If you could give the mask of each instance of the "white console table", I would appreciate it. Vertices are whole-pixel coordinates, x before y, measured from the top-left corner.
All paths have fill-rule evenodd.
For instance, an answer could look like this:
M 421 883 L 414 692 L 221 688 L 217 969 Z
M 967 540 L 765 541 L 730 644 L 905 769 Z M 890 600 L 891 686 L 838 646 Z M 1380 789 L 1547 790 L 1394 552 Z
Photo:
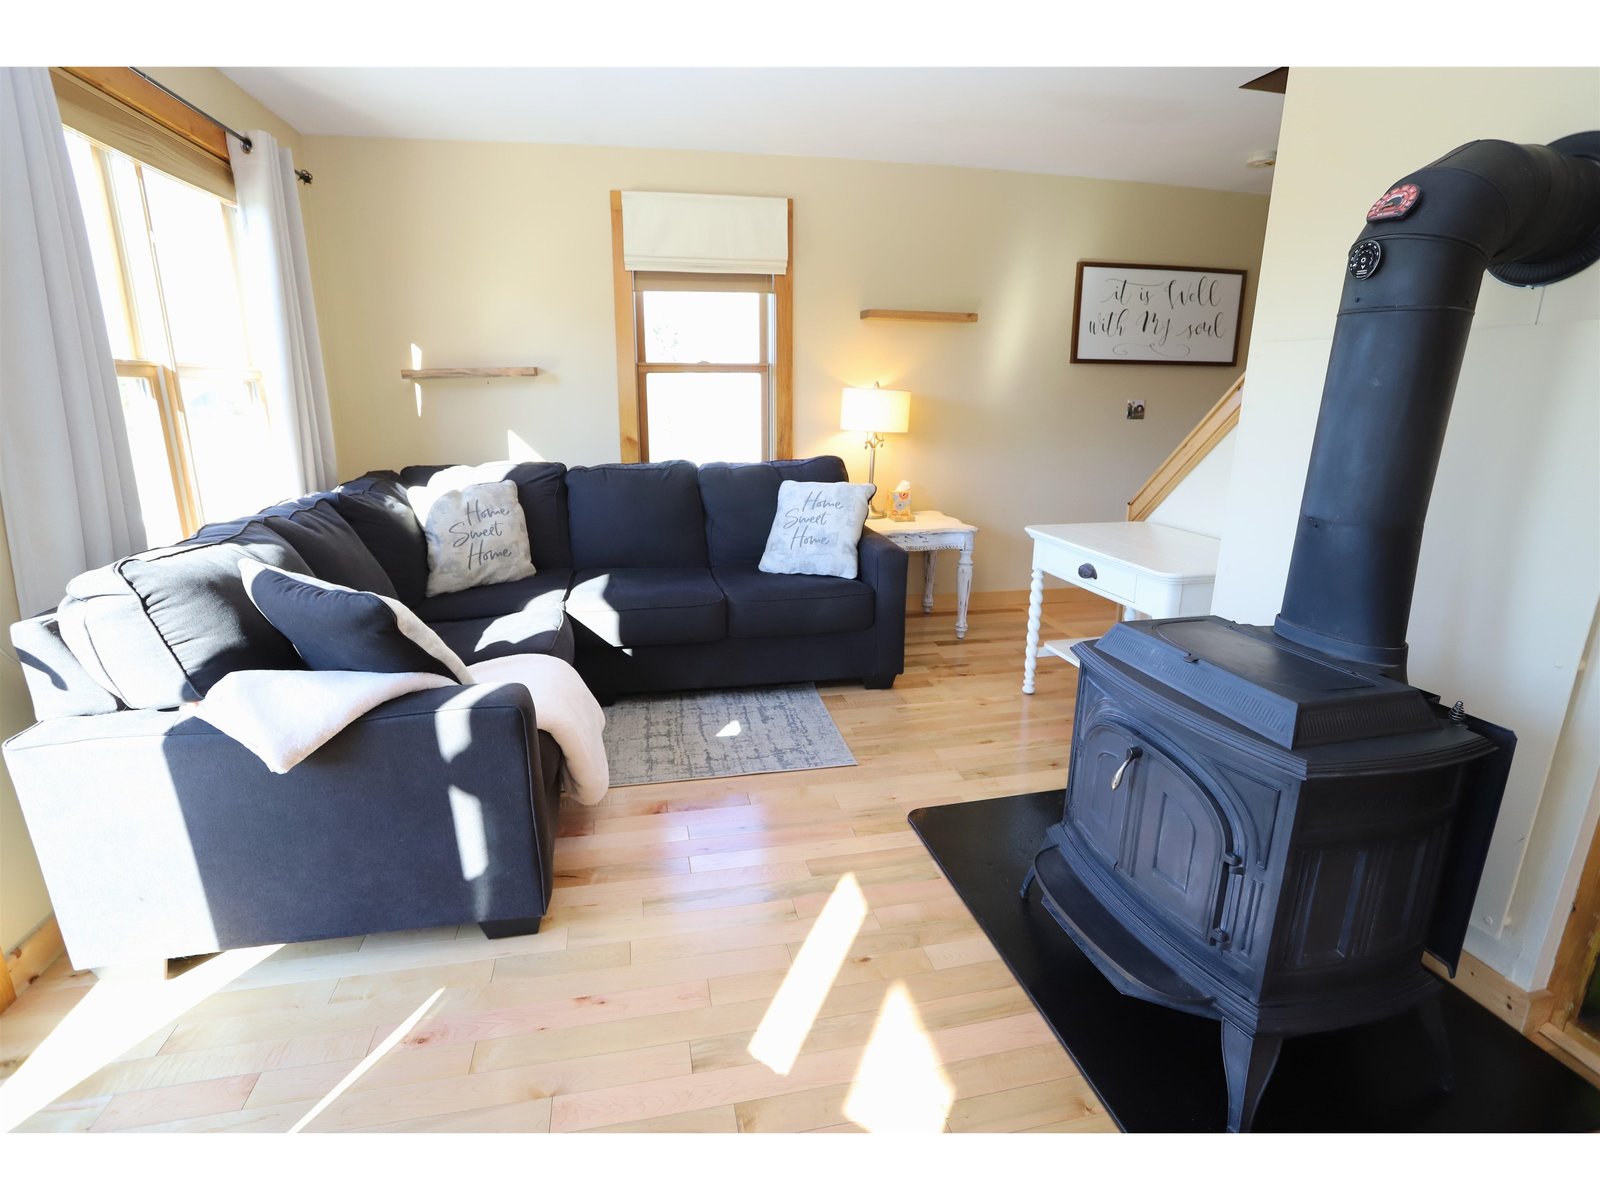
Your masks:
M 1210 612 L 1219 546 L 1217 538 L 1141 521 L 1027 526 L 1025 532 L 1034 540 L 1023 692 L 1033 695 L 1037 659 L 1041 648 L 1077 666 L 1069 638 L 1040 644 L 1044 576 L 1048 574 L 1122 604 L 1125 620 L 1141 613 L 1153 618 L 1204 615 Z
M 953 549 L 959 552 L 957 571 L 957 614 L 955 630 L 958 639 L 964 638 L 968 625 L 967 617 L 973 570 L 973 549 L 977 528 L 937 511 L 928 510 L 916 512 L 912 521 L 897 521 L 887 517 L 867 520 L 866 527 L 890 539 L 908 552 L 924 552 L 924 579 L 923 612 L 932 612 L 936 559 L 938 550 Z

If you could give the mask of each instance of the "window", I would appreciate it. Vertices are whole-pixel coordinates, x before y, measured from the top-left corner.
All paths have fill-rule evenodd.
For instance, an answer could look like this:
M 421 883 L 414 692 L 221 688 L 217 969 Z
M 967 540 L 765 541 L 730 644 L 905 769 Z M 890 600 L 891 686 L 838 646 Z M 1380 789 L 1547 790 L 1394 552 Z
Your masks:
M 87 227 L 97 282 L 114 357 L 147 536 L 153 546 L 182 539 L 204 523 L 251 513 L 283 494 L 259 372 L 252 365 L 234 255 L 236 206 L 68 128 L 64 132 Z
M 724 197 L 694 194 L 613 192 L 611 196 L 621 460 L 758 461 L 792 456 L 792 201 L 772 198 Z M 624 239 L 625 196 L 630 201 L 627 243 Z
M 634 276 L 635 344 L 640 353 L 637 366 L 641 458 L 645 461 L 758 461 L 772 456 L 772 353 L 775 341 L 775 294 L 772 276 L 674 275 L 638 271 Z

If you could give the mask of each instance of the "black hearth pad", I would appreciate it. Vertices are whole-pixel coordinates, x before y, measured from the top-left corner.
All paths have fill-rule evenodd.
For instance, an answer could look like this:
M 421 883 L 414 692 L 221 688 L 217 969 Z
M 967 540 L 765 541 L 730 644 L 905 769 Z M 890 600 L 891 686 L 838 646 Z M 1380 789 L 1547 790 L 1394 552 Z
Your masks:
M 911 825 L 1119 1125 L 1130 1132 L 1220 1132 L 1224 1129 L 1226 1098 L 1218 1023 L 1123 996 L 1110 985 L 1043 908 L 1037 887 L 1021 902 L 1017 890 L 1049 824 L 1061 818 L 1063 792 L 1050 791 L 916 810 L 908 816 Z M 1456 1083 L 1451 1093 L 1439 1092 L 1419 1021 L 1411 1013 L 1358 1028 L 1288 1039 L 1256 1115 L 1256 1132 L 1571 1132 L 1600 1130 L 1600 1093 L 1453 987 L 1444 988 L 1443 1010 L 1454 1056 Z

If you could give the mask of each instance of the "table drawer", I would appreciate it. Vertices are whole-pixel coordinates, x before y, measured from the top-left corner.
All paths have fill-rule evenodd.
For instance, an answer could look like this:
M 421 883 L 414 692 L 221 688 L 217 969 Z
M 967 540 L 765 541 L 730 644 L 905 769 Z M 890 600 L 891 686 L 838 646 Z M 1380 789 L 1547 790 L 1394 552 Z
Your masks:
M 1074 556 L 1075 561 L 1067 576 L 1083 588 L 1128 604 L 1133 603 L 1138 581 L 1138 573 L 1123 564 L 1091 555 L 1084 555 L 1080 553 Z

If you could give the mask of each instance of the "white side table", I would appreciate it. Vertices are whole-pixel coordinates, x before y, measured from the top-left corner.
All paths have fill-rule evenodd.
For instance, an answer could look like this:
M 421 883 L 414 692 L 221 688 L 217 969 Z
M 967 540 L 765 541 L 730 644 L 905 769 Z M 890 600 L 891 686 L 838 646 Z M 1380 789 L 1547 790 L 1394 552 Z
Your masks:
M 1216 538 L 1141 521 L 1027 526 L 1024 530 L 1034 542 L 1023 688 L 1024 694 L 1033 694 L 1037 657 L 1041 649 L 1078 666 L 1069 638 L 1040 644 L 1044 574 L 1049 574 L 1124 605 L 1124 620 L 1142 613 L 1154 619 L 1209 614 L 1220 544 Z
M 937 551 L 951 549 L 958 550 L 956 636 L 963 639 L 968 628 L 967 614 L 972 581 L 974 540 L 978 528 L 936 511 L 917 511 L 912 521 L 897 521 L 886 517 L 867 520 L 866 527 L 888 538 L 908 552 L 922 552 L 924 556 L 924 580 L 923 611 L 932 612 Z

